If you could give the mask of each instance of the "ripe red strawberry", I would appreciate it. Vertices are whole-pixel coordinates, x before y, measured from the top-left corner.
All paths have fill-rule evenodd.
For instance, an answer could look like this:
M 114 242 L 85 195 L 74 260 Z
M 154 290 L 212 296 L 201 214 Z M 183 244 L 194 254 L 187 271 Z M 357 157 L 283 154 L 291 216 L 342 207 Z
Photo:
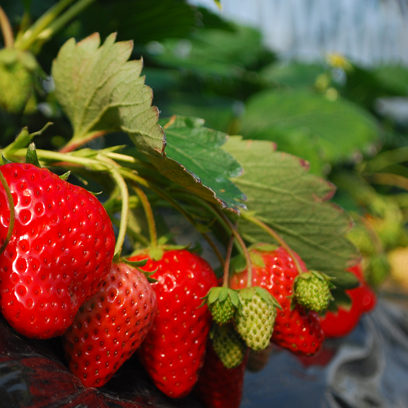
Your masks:
M 146 336 L 152 325 L 157 310 L 156 295 L 145 275 L 136 269 L 123 263 L 112 265 L 110 273 L 103 283 L 101 289 L 80 307 L 73 323 L 63 336 L 65 353 L 71 370 L 82 382 L 86 387 L 99 387 L 105 384 L 119 368 L 138 348 Z
M 321 320 L 321 325 L 326 337 L 342 337 L 347 335 L 357 326 L 362 314 L 368 312 L 373 309 L 376 303 L 376 296 L 374 293 L 364 280 L 364 274 L 361 264 L 358 264 L 348 269 L 351 272 L 361 281 L 361 285 L 355 289 L 347 290 L 346 293 L 351 297 L 352 304 L 349 308 L 345 308 L 340 305 L 337 312 L 326 312 L 326 314 L 320 318 Z
M 248 358 L 248 352 L 240 365 L 234 368 L 226 368 L 221 361 L 215 352 L 210 342 L 208 342 L 207 350 L 204 365 L 200 373 L 198 381 L 195 387 L 194 391 L 203 402 L 207 408 L 239 408 L 242 397 L 245 370 Z
M 316 312 L 311 311 L 307 312 L 301 306 L 297 305 L 291 311 L 291 301 L 289 297 L 293 294 L 293 285 L 298 272 L 292 259 L 284 248 L 281 247 L 271 250 L 270 245 L 265 245 L 265 251 L 260 244 L 250 249 L 251 257 L 253 259 L 252 278 L 252 285 L 264 288 L 280 303 L 282 310 L 278 309 L 272 336 L 272 342 L 291 351 L 296 354 L 303 355 L 312 355 L 318 352 L 322 345 L 324 340 L 324 335 L 320 326 L 319 318 Z M 234 274 L 230 280 L 230 287 L 237 290 L 246 287 L 248 271 L 244 270 L 243 272 Z M 306 267 L 301 259 L 298 256 L 298 260 L 303 270 L 306 271 Z M 261 264 L 257 264 L 256 259 L 259 259 Z
M 111 222 L 101 203 L 88 191 L 62 180 L 45 168 L 39 168 L 30 164 L 17 164 L 11 163 L 0 167 L 12 193 L 15 211 L 15 222 L 12 236 L 6 248 L 0 256 L 0 304 L 3 315 L 15 329 L 26 336 L 44 339 L 60 335 L 70 326 L 80 305 L 99 289 L 110 268 L 114 252 L 115 238 Z M 10 221 L 10 211 L 4 188 L 0 186 L 0 238 L 3 243 Z
M 137 352 L 138 357 L 159 389 L 168 396 L 175 398 L 186 396 L 190 392 L 197 380 L 199 371 L 202 366 L 205 352 L 205 348 L 211 322 L 211 316 L 206 305 L 199 307 L 210 289 L 217 285 L 217 280 L 213 271 L 208 263 L 197 255 L 184 250 L 171 250 L 164 253 L 163 257 L 158 261 L 150 259 L 142 269 L 146 271 L 152 271 L 157 270 L 151 277 L 158 281 L 151 284 L 157 295 L 157 314 L 152 328 Z M 144 259 L 146 255 L 142 254 L 131 258 L 132 261 Z

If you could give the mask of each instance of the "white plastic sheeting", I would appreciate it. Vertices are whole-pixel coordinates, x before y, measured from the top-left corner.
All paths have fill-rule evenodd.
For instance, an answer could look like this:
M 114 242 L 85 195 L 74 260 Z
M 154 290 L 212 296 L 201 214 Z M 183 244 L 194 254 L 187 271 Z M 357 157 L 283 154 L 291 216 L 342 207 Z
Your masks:
M 213 0 L 190 0 L 190 4 L 204 5 L 227 19 L 258 28 L 263 32 L 265 44 L 284 57 L 310 61 L 321 59 L 328 53 L 337 52 L 362 65 L 371 66 L 386 63 L 402 63 L 408 65 L 408 0 L 221 0 L 222 10 L 218 9 Z

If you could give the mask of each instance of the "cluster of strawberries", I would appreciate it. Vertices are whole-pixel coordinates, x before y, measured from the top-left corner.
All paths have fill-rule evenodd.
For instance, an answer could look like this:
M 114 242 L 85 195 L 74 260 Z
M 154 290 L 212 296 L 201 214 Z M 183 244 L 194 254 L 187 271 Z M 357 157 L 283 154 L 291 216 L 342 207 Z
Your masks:
M 31 338 L 44 339 L 61 335 L 69 368 L 87 387 L 100 387 L 108 381 L 125 361 L 135 353 L 159 389 L 168 396 L 175 398 L 184 397 L 194 389 L 208 407 L 238 407 L 241 399 L 243 379 L 249 349 L 262 350 L 269 346 L 270 341 L 299 355 L 308 356 L 318 352 L 325 340 L 318 312 L 327 305 L 331 295 L 327 283 L 318 273 L 304 273 L 305 279 L 299 279 L 299 266 L 306 272 L 306 267 L 299 257 L 295 262 L 284 248 L 258 245 L 250 249 L 252 264 L 252 289 L 248 287 L 248 269 L 231 275 L 227 292 L 218 290 L 215 297 L 208 294 L 219 284 L 209 264 L 199 256 L 183 249 L 162 250 L 160 256 L 152 256 L 148 250 L 126 260 L 114 258 L 115 236 L 111 222 L 101 203 L 90 193 L 63 180 L 48 170 L 29 164 L 10 164 L 0 167 L 8 188 L 0 188 L 0 305 L 3 316 L 16 331 Z M 312 282 L 302 289 L 305 280 Z M 315 294 L 311 288 L 320 287 Z

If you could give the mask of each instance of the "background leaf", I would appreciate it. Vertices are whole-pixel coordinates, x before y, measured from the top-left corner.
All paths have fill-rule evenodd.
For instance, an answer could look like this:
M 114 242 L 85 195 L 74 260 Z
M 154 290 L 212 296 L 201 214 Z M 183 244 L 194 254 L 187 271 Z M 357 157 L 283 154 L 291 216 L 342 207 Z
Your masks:
M 236 77 L 242 75 L 244 68 L 257 62 L 257 58 L 263 51 L 260 33 L 255 29 L 239 26 L 234 26 L 235 30 L 233 32 L 220 29 L 215 29 L 199 30 L 188 39 L 176 40 L 169 39 L 163 42 L 163 49 L 158 52 L 155 58 L 159 63 L 173 67 L 188 69 L 202 75 L 215 75 L 223 77 Z
M 114 32 L 118 32 L 118 38 L 121 40 L 127 40 L 132 39 L 139 44 L 143 44 L 152 41 L 159 41 L 165 38 L 174 38 L 186 36 L 196 26 L 197 12 L 193 7 L 185 2 L 177 0 L 117 0 L 113 1 L 98 1 L 90 7 L 82 14 L 81 19 L 87 36 L 94 32 L 99 32 L 103 38 Z M 100 3 L 104 3 L 102 8 Z
M 408 67 L 401 65 L 384 65 L 375 69 L 374 72 L 375 77 L 385 86 L 392 90 L 396 93 L 402 95 L 408 95 Z
M 236 210 L 240 207 L 244 207 L 240 200 L 245 200 L 245 195 L 228 179 L 236 177 L 242 172 L 241 166 L 231 155 L 220 147 L 227 141 L 227 134 L 203 127 L 203 119 L 180 117 L 175 117 L 174 121 L 165 129 L 167 143 L 164 155 L 155 154 L 149 157 L 158 170 L 169 179 L 193 192 L 204 199 L 222 206 Z
M 241 134 L 246 138 L 275 141 L 279 149 L 293 154 L 310 161 L 314 164 L 313 171 L 319 173 L 323 165 L 328 162 L 332 163 L 345 158 L 357 150 L 365 147 L 378 136 L 378 130 L 375 120 L 365 111 L 347 101 L 339 99 L 332 101 L 323 96 L 307 90 L 280 89 L 282 90 L 265 91 L 256 95 L 248 101 L 245 114 L 242 120 Z
M 248 197 L 246 204 L 249 210 L 283 237 L 286 242 L 301 256 L 308 268 L 320 271 L 336 278 L 333 284 L 346 287 L 356 285 L 355 275 L 344 271 L 347 267 L 355 263 L 359 256 L 356 249 L 345 236 L 351 225 L 351 219 L 342 209 L 327 201 L 334 194 L 334 185 L 309 173 L 307 163 L 291 155 L 274 151 L 273 143 L 262 141 L 245 141 L 240 137 L 231 137 L 223 148 L 234 156 L 243 166 L 245 172 L 233 181 Z M 247 221 L 240 221 L 240 231 L 249 242 L 273 242 L 271 238 L 258 227 Z
M 290 87 L 313 87 L 318 76 L 326 71 L 325 67 L 321 64 L 310 64 L 295 62 L 281 62 L 272 64 L 264 68 L 260 73 L 271 85 L 282 85 Z
M 57 98 L 71 122 L 74 132 L 72 142 L 79 142 L 90 138 L 99 132 L 105 133 L 110 131 L 123 130 L 129 133 L 142 151 L 153 149 L 163 151 L 163 132 L 157 124 L 158 112 L 156 108 L 151 107 L 152 95 L 151 89 L 144 85 L 144 78 L 139 76 L 143 65 L 141 61 L 127 61 L 131 54 L 133 46 L 131 42 L 115 42 L 115 34 L 110 35 L 100 48 L 100 38 L 98 34 L 93 34 L 77 44 L 74 39 L 67 41 L 60 51 L 53 65 L 52 73 L 55 82 Z

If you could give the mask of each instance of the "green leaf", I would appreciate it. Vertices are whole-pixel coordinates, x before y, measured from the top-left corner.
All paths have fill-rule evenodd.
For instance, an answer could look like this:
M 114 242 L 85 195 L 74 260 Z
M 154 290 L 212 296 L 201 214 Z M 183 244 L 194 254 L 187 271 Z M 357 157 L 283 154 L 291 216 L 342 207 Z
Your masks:
M 26 13 L 29 13 L 30 12 L 31 0 L 22 0 L 23 5 Z
M 347 238 L 346 234 L 351 226 L 351 219 L 342 209 L 327 201 L 334 193 L 334 186 L 326 181 L 308 173 L 307 163 L 300 159 L 291 155 L 275 151 L 272 143 L 264 141 L 245 141 L 238 137 L 231 137 L 223 147 L 230 153 L 244 166 L 244 173 L 234 181 L 248 197 L 247 206 L 249 211 L 255 212 L 255 216 L 275 230 L 305 262 L 308 268 L 318 270 L 336 279 L 332 282 L 337 286 L 348 286 L 355 284 L 355 280 L 344 271 L 347 267 L 355 263 L 359 256 L 357 250 Z M 270 236 L 257 226 L 245 220 L 240 220 L 239 230 L 250 243 L 265 242 L 273 242 Z
M 159 41 L 167 38 L 184 37 L 194 29 L 198 22 L 195 8 L 186 2 L 175 0 L 156 0 L 142 1 L 116 0 L 115 1 L 105 2 L 102 7 L 98 1 L 86 10 L 81 17 L 84 29 L 87 33 L 100 32 L 101 36 L 105 37 L 113 31 L 118 31 L 118 38 L 125 39 L 133 38 L 137 44 L 145 44 L 152 41 Z
M 325 96 L 306 90 L 281 89 L 283 90 L 267 91 L 256 94 L 247 104 L 245 115 L 242 120 L 242 127 L 241 132 L 244 138 L 273 141 L 277 143 L 279 150 L 294 154 L 311 162 L 313 171 L 320 172 L 323 165 L 328 162 L 334 163 L 351 155 L 358 149 L 363 149 L 379 135 L 376 123 L 372 116 L 361 108 L 343 99 L 329 100 Z
M 379 80 L 382 85 L 393 91 L 402 95 L 408 95 L 408 67 L 401 65 L 384 65 L 379 67 L 374 70 L 374 74 L 377 80 Z
M 174 182 L 182 186 L 208 201 L 236 210 L 245 207 L 240 200 L 245 200 L 245 195 L 229 180 L 238 176 L 242 171 L 240 164 L 228 153 L 220 148 L 227 140 L 227 134 L 203 127 L 204 121 L 196 118 L 174 117 L 165 127 L 167 144 L 164 155 L 157 154 L 149 156 L 152 162 L 162 174 Z
M 201 95 L 198 99 L 196 94 L 176 92 L 176 95 L 173 91 L 171 98 L 165 106 L 166 110 L 176 115 L 181 114 L 179 115 L 194 117 L 199 117 L 205 120 L 206 125 L 211 128 L 222 131 L 228 131 L 232 121 L 234 118 L 234 106 L 237 102 L 236 99 L 216 96 L 214 95 Z
M 325 71 L 325 67 L 320 64 L 307 64 L 295 62 L 288 63 L 286 62 L 281 62 L 272 64 L 264 68 L 259 74 L 272 85 L 283 85 L 291 87 L 311 87 L 315 84 L 317 77 Z
M 235 30 L 232 32 L 219 29 L 205 29 L 199 30 L 188 39 L 183 39 L 177 40 L 171 39 L 163 42 L 164 49 L 154 57 L 160 63 L 170 66 L 190 70 L 200 75 L 211 75 L 232 78 L 241 77 L 244 72 L 244 67 L 248 67 L 257 63 L 259 55 L 264 51 L 261 34 L 257 29 L 235 25 Z
M 116 34 L 111 34 L 100 47 L 100 35 L 96 33 L 77 43 L 72 39 L 68 40 L 63 46 L 53 64 L 52 73 L 55 83 L 57 98 L 70 120 L 74 130 L 74 135 L 69 145 L 74 147 L 107 132 L 122 130 L 128 133 L 141 151 L 157 150 L 162 152 L 164 143 L 162 128 L 157 124 L 158 116 L 158 110 L 151 106 L 152 94 L 151 89 L 144 85 L 144 77 L 140 77 L 142 66 L 142 61 L 128 61 L 133 49 L 132 41 L 122 42 L 115 42 Z

